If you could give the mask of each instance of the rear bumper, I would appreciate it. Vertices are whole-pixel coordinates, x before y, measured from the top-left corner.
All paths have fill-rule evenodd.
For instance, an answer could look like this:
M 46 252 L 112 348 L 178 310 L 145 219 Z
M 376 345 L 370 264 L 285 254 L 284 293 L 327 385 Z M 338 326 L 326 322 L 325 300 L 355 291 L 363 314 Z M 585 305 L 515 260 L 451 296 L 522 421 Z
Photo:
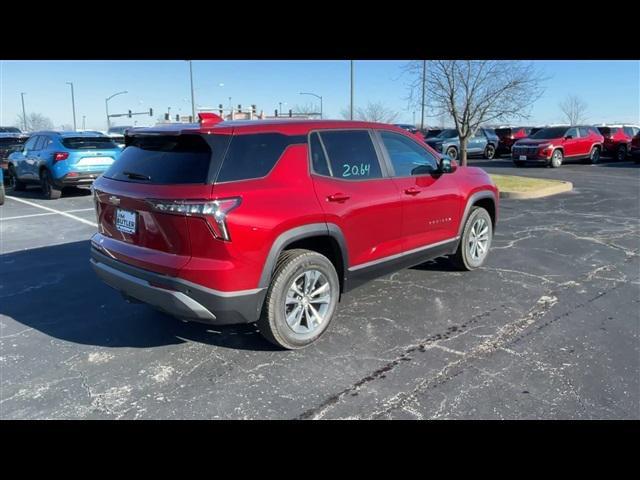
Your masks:
M 94 172 L 77 172 L 77 175 L 75 175 L 68 173 L 63 176 L 56 179 L 55 182 L 58 186 L 65 187 L 69 186 L 86 185 L 90 185 L 104 172 L 100 171 L 96 171 Z
M 111 258 L 92 247 L 90 262 L 97 275 L 108 285 L 121 292 L 125 298 L 149 304 L 155 308 L 180 319 L 217 325 L 245 323 L 250 323 L 258 320 L 266 292 L 265 288 L 235 292 L 224 292 L 215 290 L 180 279 L 138 268 Z

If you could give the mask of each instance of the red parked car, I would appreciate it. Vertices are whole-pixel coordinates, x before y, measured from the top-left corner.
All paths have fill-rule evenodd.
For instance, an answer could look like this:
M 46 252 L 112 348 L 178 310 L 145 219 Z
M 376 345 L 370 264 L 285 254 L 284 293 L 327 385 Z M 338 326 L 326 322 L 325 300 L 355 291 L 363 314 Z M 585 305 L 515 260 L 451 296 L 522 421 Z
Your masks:
M 512 146 L 517 140 L 528 137 L 532 132 L 533 127 L 501 127 L 494 130 L 499 139 L 498 146 L 496 150 L 496 155 L 506 154 L 510 154 Z
M 599 131 L 604 137 L 603 148 L 603 152 L 613 156 L 620 161 L 624 161 L 631 150 L 631 143 L 633 138 L 640 130 L 640 128 L 636 126 L 626 125 L 612 125 L 610 126 L 605 126 L 597 127 Z
M 391 125 L 351 121 L 223 121 L 214 114 L 200 114 L 202 123 L 129 130 L 123 155 L 93 184 L 99 231 L 91 238 L 91 264 L 100 277 L 130 300 L 144 302 L 181 319 L 216 324 L 257 322 L 260 331 L 269 341 L 288 349 L 302 348 L 318 338 L 331 322 L 341 295 L 370 279 L 439 256 L 449 256 L 460 269 L 470 270 L 483 265 L 490 247 L 498 213 L 498 191 L 485 171 L 472 167 L 459 167 L 448 158 L 443 158 L 410 133 Z
M 640 162 L 640 131 L 638 131 L 634 136 L 631 142 L 631 150 L 630 148 L 632 158 L 636 163 Z
M 599 162 L 603 141 L 603 137 L 594 126 L 556 126 L 541 129 L 526 139 L 519 140 L 512 146 L 512 160 L 517 167 L 529 162 L 541 163 L 556 168 L 567 160 L 589 160 L 593 165 Z

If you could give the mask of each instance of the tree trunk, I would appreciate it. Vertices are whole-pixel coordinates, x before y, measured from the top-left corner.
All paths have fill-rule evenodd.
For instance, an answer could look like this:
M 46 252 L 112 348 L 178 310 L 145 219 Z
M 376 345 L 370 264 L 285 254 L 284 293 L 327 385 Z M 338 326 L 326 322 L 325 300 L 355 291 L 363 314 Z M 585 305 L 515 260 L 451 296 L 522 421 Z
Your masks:
M 466 137 L 460 137 L 460 162 L 461 166 L 467 166 L 467 154 L 468 138 Z

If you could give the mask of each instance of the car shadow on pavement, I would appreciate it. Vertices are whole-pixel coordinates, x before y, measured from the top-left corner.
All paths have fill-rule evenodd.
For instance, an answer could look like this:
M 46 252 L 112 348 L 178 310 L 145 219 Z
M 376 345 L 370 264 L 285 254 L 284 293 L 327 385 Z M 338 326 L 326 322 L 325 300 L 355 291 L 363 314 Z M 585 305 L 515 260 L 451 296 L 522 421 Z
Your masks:
M 0 258 L 0 313 L 27 327 L 32 328 L 52 337 L 74 343 L 107 347 L 149 348 L 182 343 L 189 341 L 234 349 L 269 351 L 278 350 L 261 336 L 254 325 L 215 326 L 181 321 L 142 304 L 128 304 L 120 294 L 103 283 L 95 274 L 89 263 L 90 242 L 88 240 L 4 254 Z M 25 329 L 3 317 L 3 338 Z
M 7 190 L 6 194 L 14 197 L 28 199 L 40 200 L 44 199 L 41 188 L 38 186 L 34 186 L 28 185 L 24 191 Z M 91 191 L 89 188 L 75 187 L 68 187 L 63 189 L 61 198 L 85 197 L 91 195 Z M 51 204 L 54 205 L 55 201 Z
M 409 268 L 412 270 L 429 271 L 452 272 L 459 272 L 460 270 L 454 264 L 450 258 L 444 257 L 439 257 L 437 258 Z

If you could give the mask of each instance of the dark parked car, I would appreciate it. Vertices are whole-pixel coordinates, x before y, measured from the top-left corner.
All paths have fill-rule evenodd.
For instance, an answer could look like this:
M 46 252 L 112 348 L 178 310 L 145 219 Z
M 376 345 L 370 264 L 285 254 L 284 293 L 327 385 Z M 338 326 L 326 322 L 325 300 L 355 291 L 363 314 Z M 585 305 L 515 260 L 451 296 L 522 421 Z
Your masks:
M 493 130 L 488 128 L 479 128 L 474 136 L 468 140 L 467 151 L 468 156 L 483 156 L 488 159 L 494 158 L 499 139 Z M 457 159 L 459 155 L 460 145 L 458 134 L 456 129 L 444 129 L 438 136 L 424 140 L 425 142 L 437 151 L 447 155 L 453 159 Z
M 439 135 L 444 129 L 436 128 L 431 128 L 426 130 L 425 129 L 424 135 L 425 139 L 427 139 L 435 137 Z
M 415 125 L 407 124 L 394 124 L 394 125 L 407 131 L 413 134 L 418 133 L 419 130 L 417 129 Z
M 603 141 L 603 137 L 594 126 L 556 126 L 542 129 L 529 137 L 518 141 L 512 146 L 512 160 L 516 166 L 522 166 L 529 161 L 557 168 L 567 160 L 589 160 L 593 165 L 599 162 Z
M 0 127 L 0 166 L 6 170 L 7 166 L 7 159 L 9 155 L 15 151 L 18 151 L 22 149 L 29 136 L 23 133 L 17 127 Z
M 631 146 L 632 138 L 640 131 L 639 127 L 631 125 L 611 125 L 597 127 L 604 138 L 603 148 L 603 152 L 613 156 L 620 161 L 624 161 L 631 150 Z
M 635 162 L 638 163 L 640 162 L 640 130 L 633 138 L 631 142 L 631 155 Z
M 373 278 L 441 256 L 450 256 L 459 270 L 471 270 L 482 266 L 488 255 L 497 218 L 499 193 L 488 174 L 475 167 L 457 168 L 455 162 L 442 157 L 411 134 L 393 125 L 354 121 L 224 121 L 214 114 L 201 114 L 201 124 L 142 129 L 129 132 L 122 156 L 93 184 L 99 231 L 91 239 L 91 265 L 100 278 L 128 299 L 146 303 L 181 319 L 213 324 L 254 323 L 268 340 L 286 349 L 301 349 L 318 339 L 329 327 L 342 294 Z
M 496 155 L 506 154 L 510 154 L 512 146 L 517 140 L 528 137 L 532 132 L 533 127 L 501 127 L 494 130 L 499 139 L 498 146 L 496 150 Z

